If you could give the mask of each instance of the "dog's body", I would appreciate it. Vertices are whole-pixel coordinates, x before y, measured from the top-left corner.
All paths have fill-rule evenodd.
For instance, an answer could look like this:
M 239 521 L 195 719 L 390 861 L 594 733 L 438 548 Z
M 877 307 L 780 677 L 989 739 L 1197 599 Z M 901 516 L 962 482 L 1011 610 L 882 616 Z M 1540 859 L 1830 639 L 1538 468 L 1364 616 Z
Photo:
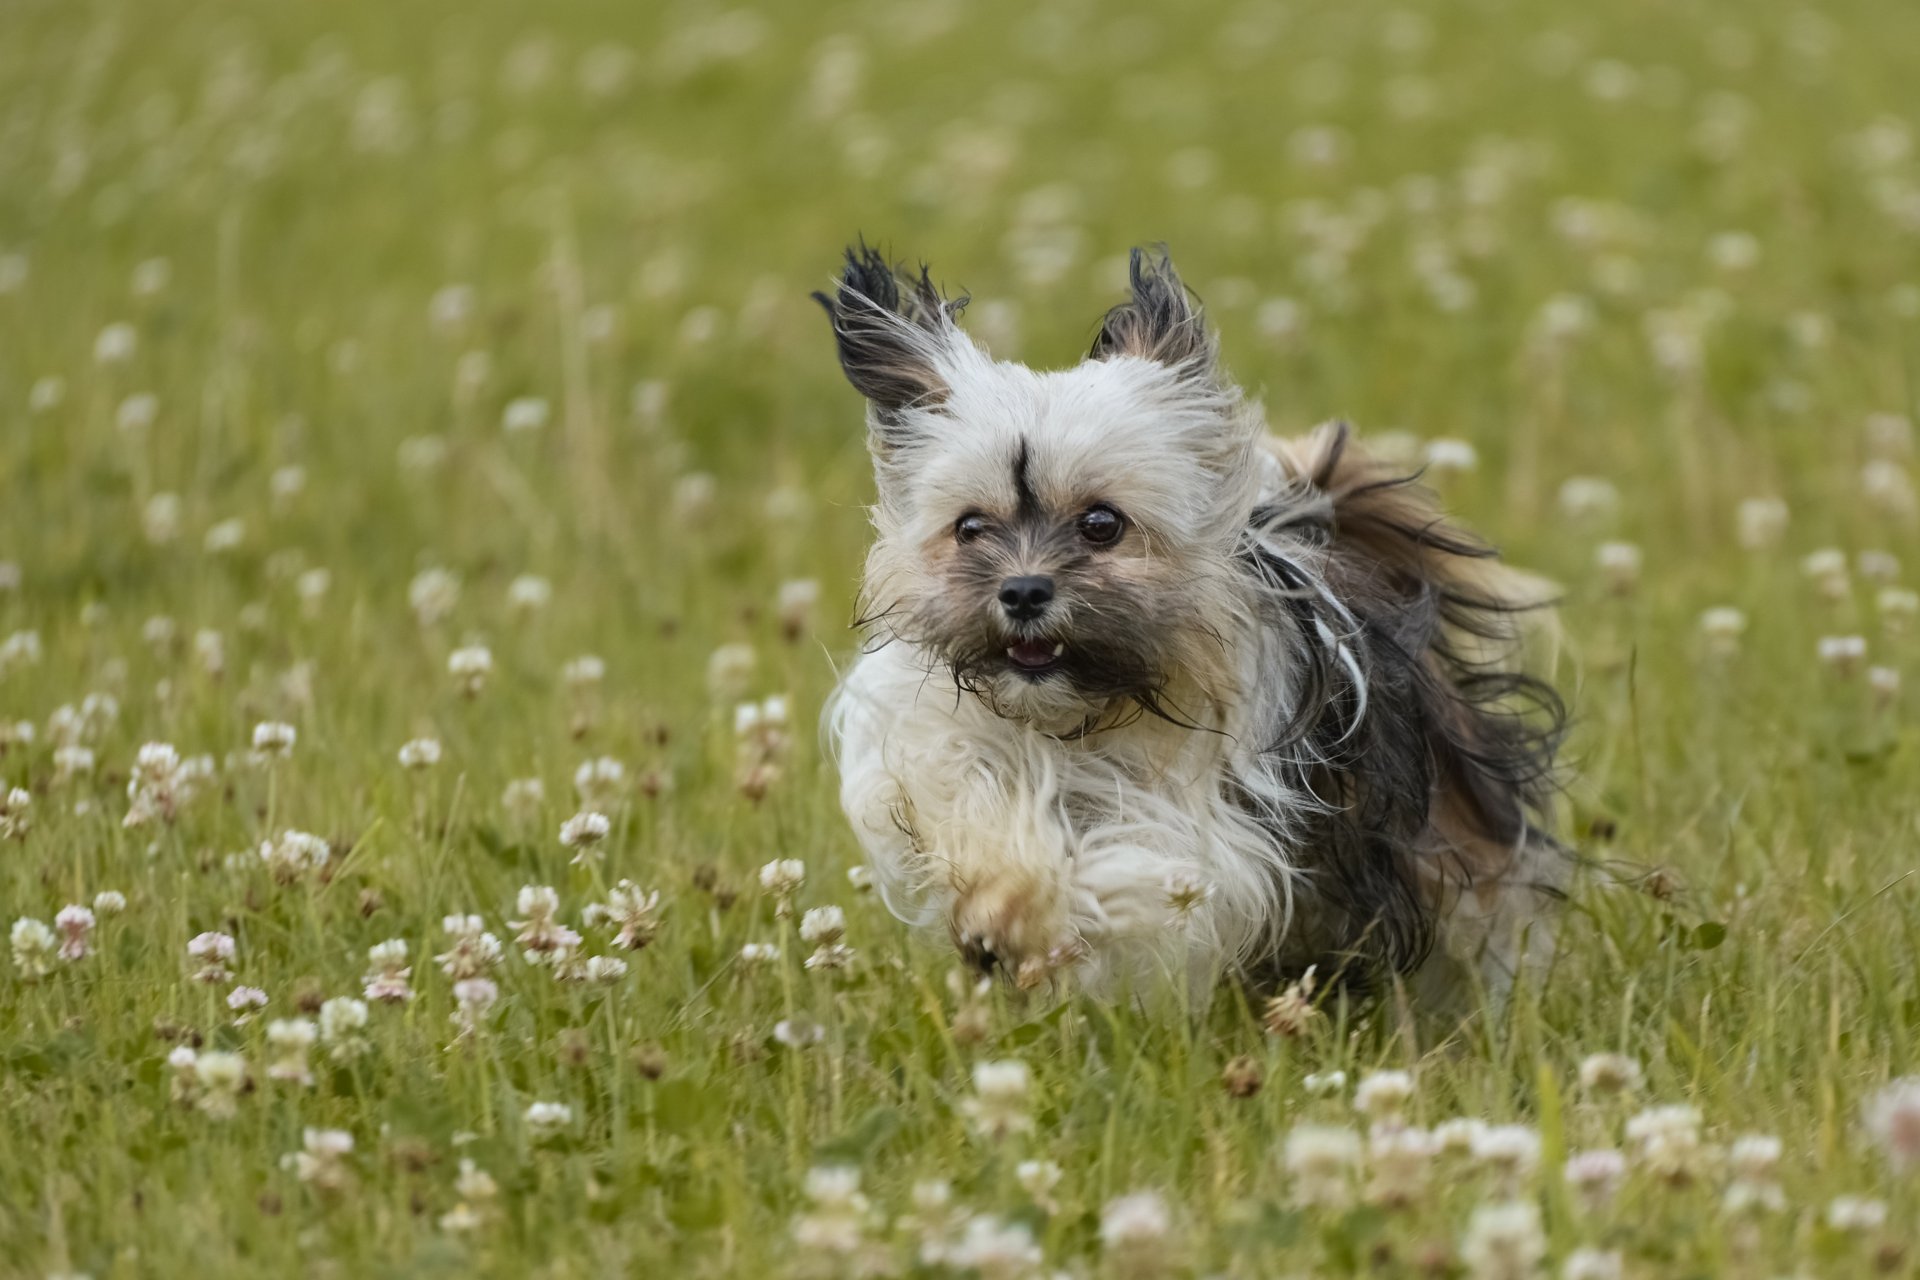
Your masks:
M 865 585 L 873 643 L 848 672 L 828 714 L 843 776 L 842 800 L 890 906 L 908 920 L 947 927 L 966 956 L 1029 983 L 1068 969 L 1095 985 L 1170 964 L 1189 973 L 1317 971 L 1363 981 L 1407 973 L 1421 987 L 1504 986 L 1551 942 L 1540 917 L 1564 878 L 1565 853 L 1541 829 L 1560 711 L 1552 690 L 1517 671 L 1517 613 L 1541 603 L 1533 586 L 1441 518 L 1430 494 L 1359 453 L 1340 426 L 1294 441 L 1274 441 L 1215 365 L 1213 341 L 1169 264 L 1134 257 L 1133 300 L 1108 314 L 1089 360 L 1059 373 L 994 362 L 953 323 L 958 306 L 863 249 L 829 299 L 844 370 L 867 399 L 879 494 Z

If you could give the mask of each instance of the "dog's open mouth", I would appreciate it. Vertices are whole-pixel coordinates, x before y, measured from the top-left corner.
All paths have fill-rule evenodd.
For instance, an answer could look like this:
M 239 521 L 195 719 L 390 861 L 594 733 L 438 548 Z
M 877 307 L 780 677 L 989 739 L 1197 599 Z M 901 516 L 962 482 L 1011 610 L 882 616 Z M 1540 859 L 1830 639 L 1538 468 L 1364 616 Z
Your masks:
M 1042 673 L 1050 670 L 1058 664 L 1065 647 L 1063 643 L 1039 639 L 1026 639 L 1017 642 L 1006 649 L 1007 656 L 1017 669 L 1027 673 Z
M 1006 647 L 1006 658 L 1019 670 L 1033 674 L 1053 671 L 1060 662 L 1060 655 L 1069 649 L 1059 641 L 1044 641 L 1040 639 L 1027 639 L 1027 641 L 1017 641 Z

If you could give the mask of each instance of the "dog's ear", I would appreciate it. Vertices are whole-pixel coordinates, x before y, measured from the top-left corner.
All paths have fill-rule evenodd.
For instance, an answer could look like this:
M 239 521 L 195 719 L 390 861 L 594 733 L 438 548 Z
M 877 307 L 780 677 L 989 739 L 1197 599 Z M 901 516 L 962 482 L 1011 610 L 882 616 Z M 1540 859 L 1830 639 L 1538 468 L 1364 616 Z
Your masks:
M 1216 346 L 1207 329 L 1201 308 L 1177 275 L 1164 247 L 1150 253 L 1135 247 L 1129 260 L 1130 300 L 1107 312 L 1088 356 L 1092 359 L 1134 356 L 1197 372 L 1211 368 Z
M 899 273 L 881 254 L 863 242 L 847 249 L 840 279 L 832 296 L 817 291 L 813 296 L 829 314 L 836 338 L 840 363 L 849 381 L 870 403 L 882 423 L 898 417 L 902 410 L 938 405 L 949 391 L 943 372 L 956 343 L 966 341 L 953 320 L 969 299 L 947 299 L 933 283 L 924 264 L 916 276 Z

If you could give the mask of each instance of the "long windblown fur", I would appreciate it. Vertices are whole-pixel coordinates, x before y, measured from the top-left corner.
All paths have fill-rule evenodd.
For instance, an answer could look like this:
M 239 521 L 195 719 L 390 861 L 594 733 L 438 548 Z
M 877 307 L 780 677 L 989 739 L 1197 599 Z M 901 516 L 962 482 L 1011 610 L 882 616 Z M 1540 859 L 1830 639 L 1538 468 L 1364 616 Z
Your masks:
M 1364 453 L 1339 424 L 1291 441 L 1273 439 L 1217 365 L 1213 336 L 1164 255 L 1134 254 L 1129 301 L 1105 316 L 1087 362 L 1048 374 L 993 360 L 964 334 L 926 271 L 903 277 L 861 245 L 825 305 L 848 379 L 866 396 L 879 499 L 864 583 L 868 642 L 828 710 L 846 809 L 890 905 L 905 918 L 946 928 L 967 957 L 1030 982 L 1070 969 L 1093 984 L 1164 963 L 1277 975 L 1309 966 L 1361 985 L 1402 973 L 1429 987 L 1459 989 L 1473 972 L 1497 990 L 1550 944 L 1548 905 L 1563 881 L 1566 856 L 1545 831 L 1562 710 L 1552 688 L 1521 670 L 1523 629 L 1545 606 L 1544 592 L 1443 517 L 1429 491 Z M 1045 583 L 1044 605 L 1013 605 L 1006 584 Z

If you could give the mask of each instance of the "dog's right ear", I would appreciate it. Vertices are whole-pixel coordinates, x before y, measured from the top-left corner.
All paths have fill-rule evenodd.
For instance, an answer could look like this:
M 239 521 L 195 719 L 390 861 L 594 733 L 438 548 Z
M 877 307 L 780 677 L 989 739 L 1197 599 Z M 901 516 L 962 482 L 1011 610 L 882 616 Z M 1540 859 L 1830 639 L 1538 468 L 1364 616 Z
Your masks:
M 967 341 L 953 321 L 968 298 L 946 299 L 933 283 L 924 265 L 916 277 L 900 275 L 881 254 L 863 242 L 847 249 L 842 273 L 833 295 L 817 292 L 812 295 L 829 314 L 837 341 L 839 360 L 849 381 L 869 402 L 881 424 L 898 419 L 903 410 L 936 406 L 946 398 L 948 387 L 943 371 L 956 342 Z

